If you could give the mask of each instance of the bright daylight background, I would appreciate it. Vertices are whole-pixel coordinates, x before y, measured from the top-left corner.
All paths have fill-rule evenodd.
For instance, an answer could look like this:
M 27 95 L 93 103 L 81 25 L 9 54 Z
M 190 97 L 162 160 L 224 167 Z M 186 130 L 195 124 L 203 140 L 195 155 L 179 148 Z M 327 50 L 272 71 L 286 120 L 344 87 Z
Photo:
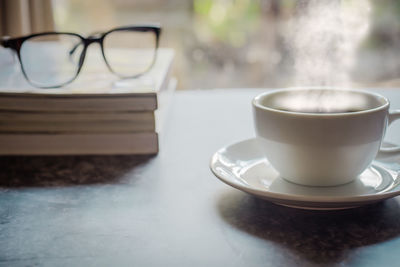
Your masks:
M 278 87 L 302 85 L 339 85 L 377 87 L 400 87 L 400 81 L 400 1 L 394 0 L 263 0 L 113 0 L 53 0 L 56 29 L 60 31 L 73 31 L 84 34 L 119 26 L 138 23 L 159 22 L 163 27 L 161 46 L 174 48 L 176 52 L 174 74 L 179 80 L 178 89 L 261 87 Z

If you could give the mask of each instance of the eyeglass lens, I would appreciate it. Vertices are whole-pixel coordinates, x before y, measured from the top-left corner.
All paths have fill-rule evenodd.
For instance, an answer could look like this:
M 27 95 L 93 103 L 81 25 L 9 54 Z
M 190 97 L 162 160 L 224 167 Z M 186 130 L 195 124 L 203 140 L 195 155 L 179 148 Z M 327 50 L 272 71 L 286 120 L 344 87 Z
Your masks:
M 103 43 L 103 49 L 105 58 L 109 66 L 113 72 L 122 77 L 132 77 L 143 73 L 151 67 L 154 59 L 155 59 L 156 47 L 156 35 L 151 31 L 116 30 L 111 32 L 105 36 Z
M 79 64 L 79 59 L 83 46 L 81 45 L 77 46 L 77 50 L 80 50 L 72 54 L 69 53 L 75 46 L 83 41 L 78 36 L 70 34 L 48 34 L 46 35 L 41 35 L 29 38 L 22 43 L 20 54 L 21 62 L 24 72 L 31 83 L 40 87 L 49 87 L 62 85 L 69 82 L 75 78 L 78 72 Z

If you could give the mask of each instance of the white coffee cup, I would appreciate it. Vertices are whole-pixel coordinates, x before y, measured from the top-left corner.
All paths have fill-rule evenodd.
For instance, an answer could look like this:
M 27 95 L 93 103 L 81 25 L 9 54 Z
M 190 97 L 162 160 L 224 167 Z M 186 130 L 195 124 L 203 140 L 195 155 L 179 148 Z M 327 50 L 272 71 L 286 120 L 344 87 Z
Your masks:
M 301 185 L 318 186 L 331 186 L 343 184 L 353 181 L 370 165 L 380 149 L 388 151 L 380 147 L 388 124 L 400 117 L 400 111 L 389 112 L 389 101 L 381 95 L 361 90 L 347 90 L 331 88 L 290 88 L 270 91 L 257 96 L 252 101 L 255 128 L 260 147 L 270 163 L 280 174 L 282 178 Z M 391 151 L 396 151 L 400 148 L 391 148 Z

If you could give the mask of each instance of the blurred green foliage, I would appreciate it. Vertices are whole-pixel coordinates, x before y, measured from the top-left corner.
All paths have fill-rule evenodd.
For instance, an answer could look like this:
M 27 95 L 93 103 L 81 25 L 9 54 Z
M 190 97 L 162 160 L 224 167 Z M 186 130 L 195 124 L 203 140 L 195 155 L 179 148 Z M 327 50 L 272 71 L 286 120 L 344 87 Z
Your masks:
M 248 36 L 259 29 L 261 15 L 260 0 L 194 0 L 193 3 L 195 16 L 200 20 L 203 25 L 206 25 L 205 29 L 212 39 L 238 47 L 245 44 Z

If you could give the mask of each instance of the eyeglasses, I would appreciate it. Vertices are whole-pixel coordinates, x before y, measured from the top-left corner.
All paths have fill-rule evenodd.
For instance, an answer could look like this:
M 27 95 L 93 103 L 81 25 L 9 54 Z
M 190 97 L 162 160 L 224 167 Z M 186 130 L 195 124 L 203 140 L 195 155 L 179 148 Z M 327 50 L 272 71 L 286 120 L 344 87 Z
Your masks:
M 155 62 L 161 30 L 160 26 L 130 26 L 124 27 L 116 28 L 106 32 L 93 34 L 85 38 L 78 34 L 65 32 L 49 32 L 34 34 L 17 38 L 1 38 L 0 43 L 3 47 L 13 49 L 16 53 L 24 76 L 31 85 L 41 88 L 55 88 L 60 87 L 72 82 L 79 74 L 82 68 L 88 46 L 94 43 L 100 44 L 102 55 L 109 70 L 113 73 L 122 78 L 134 78 L 143 74 L 149 70 Z

